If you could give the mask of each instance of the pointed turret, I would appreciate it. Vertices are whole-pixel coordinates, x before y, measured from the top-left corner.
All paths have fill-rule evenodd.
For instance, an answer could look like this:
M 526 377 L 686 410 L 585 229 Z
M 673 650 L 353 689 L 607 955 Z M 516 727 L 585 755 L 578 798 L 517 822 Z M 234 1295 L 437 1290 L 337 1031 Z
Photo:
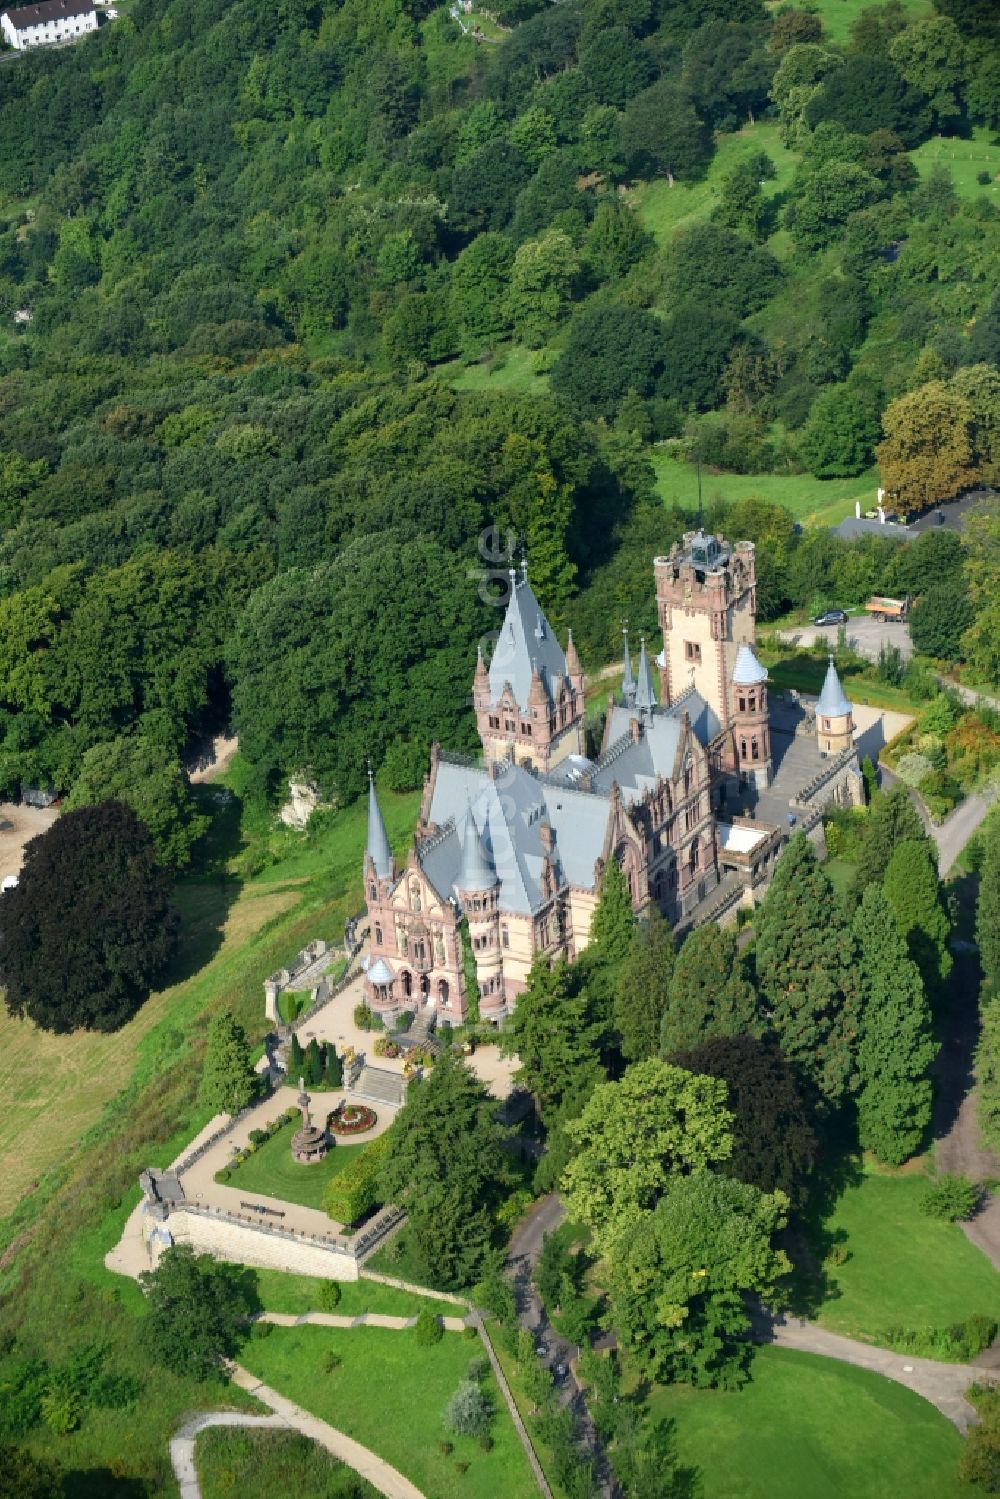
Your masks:
M 379 879 L 390 879 L 393 873 L 393 860 L 388 838 L 375 790 L 373 773 L 369 768 L 369 790 L 368 833 L 366 849 L 366 856 L 370 859 Z
M 648 655 L 644 635 L 641 640 L 639 665 L 635 693 L 635 706 L 642 712 L 651 713 L 658 700 L 654 683 L 654 676 Z
M 459 874 L 454 886 L 457 890 L 467 892 L 480 892 L 492 889 L 498 884 L 498 876 L 479 834 L 470 808 L 468 808 L 463 836 L 462 857 Z
M 836 718 L 852 714 L 852 705 L 846 697 L 836 669 L 833 656 L 830 654 L 828 668 L 822 691 L 816 705 L 816 714 L 830 718 Z
M 633 675 L 628 640 L 628 632 L 627 627 L 623 627 L 622 633 L 623 637 L 623 670 L 622 697 L 624 705 L 631 706 L 635 700 L 636 685 Z
M 567 672 L 571 679 L 582 675 L 582 667 L 578 653 L 573 640 L 572 630 L 569 630 L 565 656 Z
M 480 644 L 477 650 L 477 662 L 474 680 L 474 700 L 477 708 L 484 708 L 489 704 L 490 693 L 489 677 Z
M 531 680 L 528 698 L 528 708 L 548 708 L 549 698 L 545 684 L 538 667 L 537 662 L 533 662 Z

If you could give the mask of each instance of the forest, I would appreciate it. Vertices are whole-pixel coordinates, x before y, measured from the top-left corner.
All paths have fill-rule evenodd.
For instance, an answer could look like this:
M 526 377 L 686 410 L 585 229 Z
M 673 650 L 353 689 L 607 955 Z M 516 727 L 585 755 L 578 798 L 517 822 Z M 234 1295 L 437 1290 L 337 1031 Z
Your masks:
M 762 616 L 949 582 L 966 596 L 968 630 L 949 649 L 990 681 L 1000 676 L 989 615 L 995 566 L 989 520 L 967 558 L 941 538 L 907 547 L 805 531 L 767 497 L 769 474 L 863 475 L 875 460 L 901 514 L 995 479 L 1000 463 L 1000 246 L 993 181 L 965 181 L 920 154 L 941 140 L 989 150 L 1000 119 L 1000 59 L 993 7 L 966 0 L 870 6 L 835 40 L 820 13 L 752 0 L 497 0 L 491 36 L 478 42 L 445 9 L 414 0 L 138 2 L 79 46 L 7 60 L 0 79 L 0 567 L 0 790 L 90 785 L 96 758 L 168 774 L 202 734 L 233 724 L 259 797 L 278 797 L 288 776 L 306 772 L 338 801 L 357 795 L 370 759 L 401 789 L 419 784 L 430 739 L 468 749 L 473 726 L 466 705 L 477 643 L 496 621 L 481 583 L 485 533 L 526 551 L 535 588 L 560 631 L 571 625 L 588 668 L 612 655 L 622 615 L 652 629 L 651 563 L 694 519 L 658 491 L 652 456 L 665 448 L 717 472 L 760 475 L 760 498 L 711 504 L 705 520 L 758 542 Z M 671 220 L 670 197 L 712 180 L 711 210 Z M 517 353 L 525 378 L 504 380 L 502 365 Z

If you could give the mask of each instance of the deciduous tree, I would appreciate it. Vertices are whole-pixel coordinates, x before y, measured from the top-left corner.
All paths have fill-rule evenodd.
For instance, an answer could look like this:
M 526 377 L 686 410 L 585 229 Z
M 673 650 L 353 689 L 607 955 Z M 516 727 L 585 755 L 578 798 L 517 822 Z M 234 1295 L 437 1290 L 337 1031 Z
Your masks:
M 0 973 L 10 1014 L 31 1019 L 39 1027 L 61 1033 L 81 1028 L 103 1031 L 117 1030 L 137 1012 L 174 948 L 178 927 L 170 879 L 157 863 L 150 835 L 131 809 L 121 802 L 110 801 L 64 814 L 49 830 L 28 842 L 18 885 L 0 895 Z
M 181 869 L 190 861 L 192 847 L 209 825 L 209 819 L 197 811 L 187 778 L 178 761 L 168 748 L 139 735 L 119 737 L 110 743 L 97 744 L 86 753 L 70 793 L 64 804 L 69 811 L 115 798 L 129 805 L 149 830 L 160 863 L 170 868 Z
M 256 1309 L 255 1276 L 243 1267 L 219 1261 L 209 1254 L 196 1255 L 189 1245 L 173 1245 L 163 1253 L 154 1271 L 141 1273 L 139 1279 L 147 1300 L 147 1313 L 143 1323 L 143 1344 L 151 1360 L 178 1375 L 202 1379 L 225 1378 L 225 1362 L 236 1355 L 247 1332 L 240 1321 Z
M 974 480 L 976 472 L 972 444 L 972 411 L 967 401 L 940 380 L 932 381 L 890 402 L 883 413 L 882 424 L 885 437 L 875 450 L 884 486 L 901 512 L 907 514 L 955 495 Z
M 614 1021 L 619 1035 L 622 1054 L 629 1061 L 639 1061 L 656 1055 L 659 1049 L 662 1020 L 667 1008 L 671 976 L 674 968 L 675 952 L 673 933 L 669 924 L 654 906 L 638 923 L 628 952 L 620 967 L 614 993 Z
M 563 1175 L 563 1193 L 569 1217 L 590 1227 L 597 1247 L 603 1252 L 627 1239 L 661 1197 L 671 1176 L 727 1159 L 732 1150 L 731 1114 L 726 1105 L 726 1084 L 720 1080 L 697 1076 L 653 1058 L 630 1066 L 619 1081 L 600 1084 L 593 1091 L 579 1118 L 565 1127 L 577 1151 Z
M 747 1296 L 772 1297 L 777 1281 L 791 1269 L 786 1253 L 773 1247 L 773 1235 L 786 1224 L 787 1199 L 781 1191 L 770 1196 L 747 1184 L 704 1170 L 670 1180 L 655 1211 L 640 1216 L 629 1235 L 619 1240 L 610 1270 L 612 1318 L 616 1331 L 642 1373 L 655 1382 L 733 1389 L 745 1382 L 752 1352 Z
M 593 1013 L 589 993 L 563 958 L 552 965 L 546 954 L 540 952 L 534 957 L 525 989 L 500 1033 L 501 1054 L 520 1059 L 516 1080 L 534 1094 L 543 1117 L 549 1119 L 559 1109 L 564 1097 L 581 1095 L 604 1076 L 597 1053 L 604 1026 Z

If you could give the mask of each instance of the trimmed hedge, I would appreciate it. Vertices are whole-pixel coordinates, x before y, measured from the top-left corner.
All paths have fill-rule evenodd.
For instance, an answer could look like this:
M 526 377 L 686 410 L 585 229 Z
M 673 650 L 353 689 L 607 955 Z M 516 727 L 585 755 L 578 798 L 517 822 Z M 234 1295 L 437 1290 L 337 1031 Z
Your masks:
M 388 1155 L 391 1135 L 390 1129 L 373 1141 L 339 1173 L 331 1178 L 324 1200 L 325 1209 L 332 1220 L 346 1227 L 356 1222 L 375 1207 L 379 1200 L 379 1180 L 383 1164 Z

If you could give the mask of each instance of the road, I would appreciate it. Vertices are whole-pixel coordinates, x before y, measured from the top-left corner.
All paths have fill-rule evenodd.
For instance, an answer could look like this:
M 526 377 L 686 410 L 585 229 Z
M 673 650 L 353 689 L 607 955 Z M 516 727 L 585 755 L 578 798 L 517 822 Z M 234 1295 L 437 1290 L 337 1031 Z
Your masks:
M 938 862 L 939 874 L 943 878 L 948 874 L 960 853 L 980 826 L 994 804 L 998 793 L 996 787 L 990 786 L 983 791 L 970 794 L 939 824 L 932 824 L 929 830 L 938 850 Z

